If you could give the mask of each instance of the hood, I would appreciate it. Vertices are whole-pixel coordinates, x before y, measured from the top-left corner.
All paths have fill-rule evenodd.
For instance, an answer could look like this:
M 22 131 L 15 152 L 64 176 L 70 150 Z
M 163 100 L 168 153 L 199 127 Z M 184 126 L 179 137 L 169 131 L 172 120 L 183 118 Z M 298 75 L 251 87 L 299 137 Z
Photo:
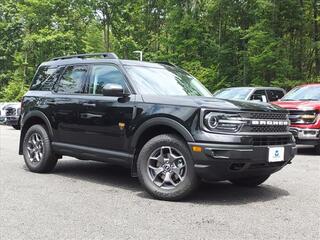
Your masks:
M 261 111 L 265 112 L 276 111 L 285 111 L 285 110 L 277 106 L 266 103 L 259 103 L 248 101 L 241 101 L 220 99 L 212 97 L 200 97 L 182 96 L 176 97 L 178 96 L 158 96 L 144 95 L 143 98 L 144 102 L 179 106 L 187 106 L 199 108 L 207 108 L 220 110 L 249 111 Z
M 286 109 L 291 110 L 320 110 L 320 101 L 278 101 L 271 103 L 273 104 Z

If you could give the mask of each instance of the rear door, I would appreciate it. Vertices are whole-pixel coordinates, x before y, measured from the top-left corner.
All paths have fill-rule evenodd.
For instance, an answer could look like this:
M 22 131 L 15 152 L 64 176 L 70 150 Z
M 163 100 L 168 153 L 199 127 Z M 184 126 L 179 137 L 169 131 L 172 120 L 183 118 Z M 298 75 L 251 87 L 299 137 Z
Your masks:
M 51 113 L 53 117 L 53 124 L 55 129 L 57 129 L 58 141 L 62 143 L 65 143 L 78 145 L 82 145 L 86 143 L 86 139 L 83 138 L 82 133 L 81 126 L 79 123 L 79 116 L 80 106 L 84 92 L 85 85 L 88 75 L 88 67 L 85 65 L 73 65 L 65 67 L 65 68 L 63 73 L 59 80 L 54 87 L 54 96 L 52 99 L 53 103 L 50 104 L 53 106 Z
M 92 65 L 89 80 L 87 86 L 87 95 L 84 96 L 81 106 L 80 105 L 79 122 L 82 136 L 86 141 L 85 146 L 107 150 L 111 150 L 119 152 L 128 152 L 127 143 L 127 128 L 130 124 L 133 118 L 134 110 L 135 95 L 129 95 L 129 97 L 123 98 L 102 95 L 102 89 L 106 84 L 110 83 L 122 85 L 126 92 L 130 92 L 127 80 L 125 76 L 119 67 L 113 64 L 104 63 Z

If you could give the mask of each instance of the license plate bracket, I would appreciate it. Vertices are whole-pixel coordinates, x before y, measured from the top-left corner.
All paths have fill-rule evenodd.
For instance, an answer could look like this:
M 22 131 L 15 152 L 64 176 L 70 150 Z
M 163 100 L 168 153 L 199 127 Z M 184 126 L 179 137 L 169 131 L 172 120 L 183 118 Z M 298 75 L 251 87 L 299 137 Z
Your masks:
M 284 161 L 284 157 L 285 149 L 284 147 L 269 147 L 269 151 L 268 162 L 279 162 Z

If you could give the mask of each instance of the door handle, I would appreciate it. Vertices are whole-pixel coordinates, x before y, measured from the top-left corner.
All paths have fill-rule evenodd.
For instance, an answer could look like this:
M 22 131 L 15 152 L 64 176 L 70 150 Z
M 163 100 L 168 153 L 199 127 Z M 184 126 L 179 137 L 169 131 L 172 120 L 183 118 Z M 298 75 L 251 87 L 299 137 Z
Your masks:
M 84 103 L 81 105 L 88 107 L 96 107 L 96 104 L 94 103 Z

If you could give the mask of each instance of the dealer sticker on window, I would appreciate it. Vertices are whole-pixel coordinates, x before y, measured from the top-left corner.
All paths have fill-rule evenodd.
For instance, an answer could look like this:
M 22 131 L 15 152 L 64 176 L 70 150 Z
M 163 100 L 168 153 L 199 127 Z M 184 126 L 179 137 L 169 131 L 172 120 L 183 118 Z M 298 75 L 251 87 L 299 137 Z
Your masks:
M 269 147 L 269 162 L 279 162 L 284 161 L 284 147 Z

